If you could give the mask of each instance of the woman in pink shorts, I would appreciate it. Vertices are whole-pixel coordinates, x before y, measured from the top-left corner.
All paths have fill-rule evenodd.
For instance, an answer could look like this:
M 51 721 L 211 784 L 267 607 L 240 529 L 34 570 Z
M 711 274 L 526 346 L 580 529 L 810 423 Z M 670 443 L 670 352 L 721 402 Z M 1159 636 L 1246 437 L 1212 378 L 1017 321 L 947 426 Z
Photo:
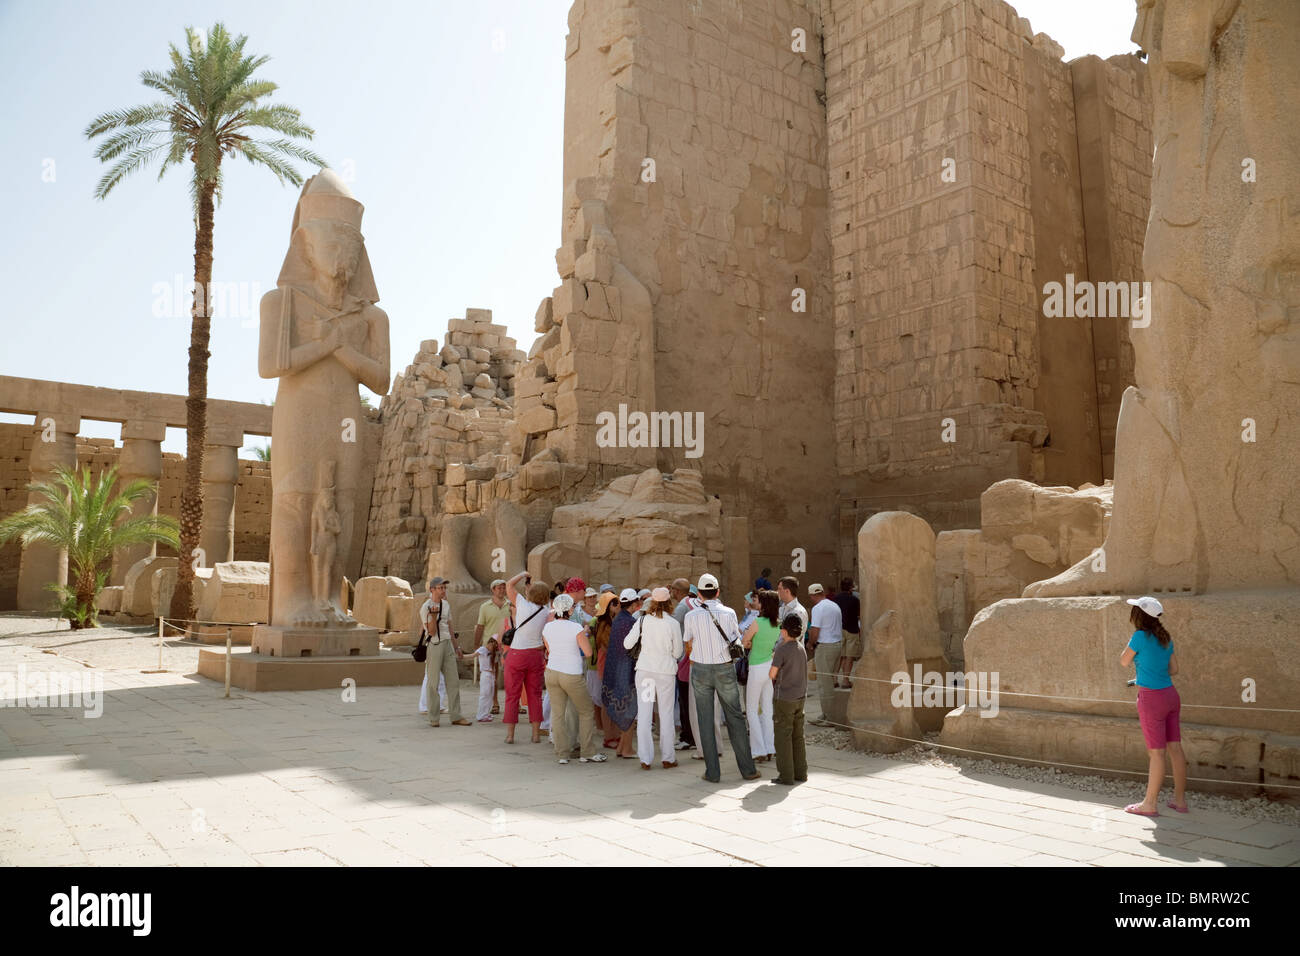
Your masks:
M 1160 620 L 1164 608 L 1153 596 L 1127 600 L 1132 607 L 1130 619 L 1135 629 L 1121 658 L 1122 666 L 1136 665 L 1138 693 L 1137 710 L 1149 757 L 1149 775 L 1144 802 L 1127 806 L 1126 812 L 1147 816 L 1158 816 L 1158 802 L 1165 771 L 1165 753 L 1168 749 L 1174 782 L 1174 794 L 1167 807 L 1185 814 L 1186 759 L 1181 746 L 1180 716 L 1180 699 L 1170 677 L 1178 673 L 1172 638 Z

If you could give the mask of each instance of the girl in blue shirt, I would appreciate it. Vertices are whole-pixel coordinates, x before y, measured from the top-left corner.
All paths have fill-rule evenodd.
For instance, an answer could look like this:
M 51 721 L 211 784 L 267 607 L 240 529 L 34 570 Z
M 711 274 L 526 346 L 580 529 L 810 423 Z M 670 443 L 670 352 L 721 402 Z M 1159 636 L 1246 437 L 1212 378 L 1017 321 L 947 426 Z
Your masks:
M 1158 802 L 1165 771 L 1165 751 L 1168 750 L 1174 781 L 1174 795 L 1168 807 L 1185 814 L 1186 759 L 1181 747 L 1180 714 L 1180 699 L 1170 677 L 1178 673 L 1172 638 L 1160 620 L 1164 608 L 1155 597 L 1145 596 L 1127 601 L 1132 607 L 1130 619 L 1135 629 L 1121 658 L 1122 667 L 1136 664 L 1138 694 L 1137 709 L 1149 756 L 1148 784 L 1144 801 L 1126 806 L 1126 812 L 1147 816 L 1158 816 Z

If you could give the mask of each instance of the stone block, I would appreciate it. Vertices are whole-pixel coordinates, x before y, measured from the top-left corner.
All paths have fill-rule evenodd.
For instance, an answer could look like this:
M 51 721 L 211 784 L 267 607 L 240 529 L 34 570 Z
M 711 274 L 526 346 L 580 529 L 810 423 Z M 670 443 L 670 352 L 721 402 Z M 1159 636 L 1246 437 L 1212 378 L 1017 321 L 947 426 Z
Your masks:
M 199 606 L 199 619 L 206 621 L 240 624 L 267 623 L 270 597 L 270 566 L 268 562 L 236 561 L 218 563 L 212 570 Z
M 393 597 L 412 597 L 412 590 L 409 582 L 394 576 L 367 576 L 356 581 L 353 608 L 353 618 L 360 623 L 383 630 L 388 626 L 388 598 Z

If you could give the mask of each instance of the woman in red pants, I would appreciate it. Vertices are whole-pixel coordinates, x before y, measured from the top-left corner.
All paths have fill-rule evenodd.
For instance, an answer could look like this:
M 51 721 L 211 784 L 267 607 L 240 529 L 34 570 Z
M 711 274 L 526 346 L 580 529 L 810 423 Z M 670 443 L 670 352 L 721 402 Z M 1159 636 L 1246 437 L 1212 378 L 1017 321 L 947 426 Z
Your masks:
M 507 598 L 514 607 L 515 632 L 505 658 L 504 671 L 506 698 L 503 720 L 507 729 L 506 744 L 513 744 L 519 717 L 520 695 L 526 691 L 532 730 L 532 743 L 539 743 L 545 663 L 542 630 L 549 616 L 547 606 L 551 590 L 542 583 L 528 583 L 528 572 L 522 572 L 506 582 Z M 522 582 L 527 588 L 527 597 L 516 589 Z
M 1132 606 L 1131 623 L 1136 629 L 1121 657 L 1121 666 L 1136 664 L 1138 694 L 1137 709 L 1149 757 L 1149 774 L 1145 799 L 1140 803 L 1126 806 L 1126 812 L 1144 816 L 1159 816 L 1158 803 L 1165 772 L 1165 755 L 1168 751 L 1174 782 L 1174 794 L 1167 806 L 1180 813 L 1188 812 L 1185 796 L 1186 776 L 1186 760 L 1181 746 L 1180 699 L 1171 679 L 1178 671 L 1172 638 L 1160 619 L 1164 609 L 1155 597 L 1145 596 L 1127 601 Z

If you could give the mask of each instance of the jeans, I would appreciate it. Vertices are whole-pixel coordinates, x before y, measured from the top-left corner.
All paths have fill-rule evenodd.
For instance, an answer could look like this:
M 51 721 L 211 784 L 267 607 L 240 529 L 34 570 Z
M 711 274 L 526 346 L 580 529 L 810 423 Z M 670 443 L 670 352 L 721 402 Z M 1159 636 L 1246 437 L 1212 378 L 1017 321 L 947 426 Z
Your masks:
M 774 700 L 774 730 L 778 779 L 785 783 L 806 780 L 808 775 L 804 731 L 804 700 Z
M 729 661 L 722 664 L 703 664 L 691 662 L 691 683 L 699 720 L 697 728 L 698 743 L 706 763 L 706 778 L 713 782 L 720 780 L 720 767 L 714 720 L 714 692 L 721 702 L 729 737 L 739 771 L 743 777 L 752 777 L 757 773 L 750 749 L 749 740 L 734 664 Z

